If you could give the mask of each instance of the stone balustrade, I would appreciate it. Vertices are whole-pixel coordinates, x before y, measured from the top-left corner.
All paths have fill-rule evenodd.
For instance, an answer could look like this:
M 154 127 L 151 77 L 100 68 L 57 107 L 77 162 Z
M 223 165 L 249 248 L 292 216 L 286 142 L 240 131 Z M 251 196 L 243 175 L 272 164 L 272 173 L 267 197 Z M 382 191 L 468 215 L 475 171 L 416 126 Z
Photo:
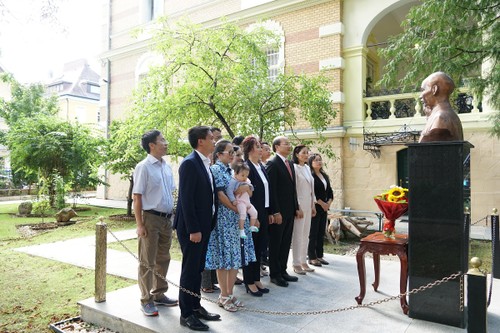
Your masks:
M 408 118 L 416 117 L 415 118 L 423 117 L 422 105 L 419 99 L 420 92 L 415 92 L 411 93 L 391 94 L 388 95 L 372 96 L 363 98 L 363 101 L 366 106 L 365 120 L 385 119 Z M 471 91 L 467 88 L 459 88 L 457 97 L 451 101 L 455 109 L 456 107 L 459 113 L 477 113 L 481 112 L 481 107 L 477 98 L 468 93 Z

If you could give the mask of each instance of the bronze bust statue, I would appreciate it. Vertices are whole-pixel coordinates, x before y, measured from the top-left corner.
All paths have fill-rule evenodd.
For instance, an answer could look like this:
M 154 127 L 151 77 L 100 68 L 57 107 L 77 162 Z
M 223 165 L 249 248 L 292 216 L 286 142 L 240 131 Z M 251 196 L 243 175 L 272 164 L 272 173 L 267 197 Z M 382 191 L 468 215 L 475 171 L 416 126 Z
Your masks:
M 449 98 L 455 87 L 453 80 L 448 75 L 443 72 L 435 72 L 427 77 L 422 83 L 421 90 L 420 99 L 423 105 L 427 121 L 425 126 L 421 133 L 419 142 L 448 141 L 463 141 L 463 130 L 461 122 L 457 114 L 452 108 Z

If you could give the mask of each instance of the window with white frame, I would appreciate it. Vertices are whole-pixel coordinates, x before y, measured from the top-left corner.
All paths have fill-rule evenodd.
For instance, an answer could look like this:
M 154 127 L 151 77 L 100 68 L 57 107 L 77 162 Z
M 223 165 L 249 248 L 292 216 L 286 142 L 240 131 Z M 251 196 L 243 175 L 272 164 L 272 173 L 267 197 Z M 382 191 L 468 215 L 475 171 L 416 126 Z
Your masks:
M 284 63 L 285 65 L 284 56 L 284 33 L 283 29 L 279 23 L 275 21 L 269 20 L 262 23 L 257 23 L 249 26 L 248 29 L 251 30 L 258 26 L 263 27 L 273 32 L 280 37 L 280 43 L 278 48 L 265 48 L 266 54 L 267 55 L 268 73 L 269 78 L 272 80 L 276 79 L 279 74 L 284 72 Z
M 164 14 L 164 0 L 140 0 L 140 11 L 141 23 L 146 23 L 151 21 L 155 19 Z
M 268 76 L 271 80 L 275 80 L 280 72 L 282 71 L 282 67 L 280 66 L 279 57 L 279 50 L 277 49 L 268 49 L 266 50 L 267 58 L 268 72 Z

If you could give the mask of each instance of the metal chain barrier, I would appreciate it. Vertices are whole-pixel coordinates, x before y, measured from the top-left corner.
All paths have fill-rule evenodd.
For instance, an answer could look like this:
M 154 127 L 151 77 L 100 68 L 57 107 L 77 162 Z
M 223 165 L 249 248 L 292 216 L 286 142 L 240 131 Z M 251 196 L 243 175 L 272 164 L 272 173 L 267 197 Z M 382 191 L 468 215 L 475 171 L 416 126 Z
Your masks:
M 415 294 L 422 291 L 427 290 L 460 277 L 461 289 L 461 293 L 460 298 L 461 302 L 460 306 L 460 310 L 463 311 L 464 298 L 463 285 L 463 278 L 464 274 L 461 272 L 457 272 L 443 278 L 411 290 L 405 293 L 364 304 L 350 306 L 342 308 L 323 310 L 302 311 L 294 312 L 253 309 L 245 307 L 237 309 L 238 310 L 262 314 L 284 316 L 302 316 L 328 314 L 348 311 L 363 308 L 368 308 L 372 306 L 389 302 L 411 294 Z M 162 276 L 149 266 L 139 260 L 139 259 L 106 225 L 106 229 L 121 246 L 138 261 L 140 265 L 151 271 L 154 275 L 186 293 L 190 295 L 212 303 L 217 304 L 219 300 L 215 300 L 186 289 Z
M 493 223 L 493 221 L 491 221 L 492 231 L 492 257 L 492 271 L 490 277 L 490 285 L 488 294 L 487 305 L 488 308 L 491 302 L 493 284 L 494 276 L 493 269 L 495 262 L 495 252 L 494 245 L 493 245 L 495 240 L 494 237 L 495 237 L 497 232 L 496 227 L 497 227 L 497 223 Z
M 486 226 L 488 222 L 488 217 L 489 217 L 488 215 L 470 224 L 471 226 L 475 225 L 484 220 L 486 220 Z

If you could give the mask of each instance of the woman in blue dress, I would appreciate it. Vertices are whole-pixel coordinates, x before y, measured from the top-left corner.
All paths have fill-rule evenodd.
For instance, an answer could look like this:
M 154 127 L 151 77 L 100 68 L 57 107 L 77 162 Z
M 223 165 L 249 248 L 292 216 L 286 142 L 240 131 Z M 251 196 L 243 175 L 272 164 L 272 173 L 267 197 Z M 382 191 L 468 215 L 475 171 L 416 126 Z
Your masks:
M 211 234 L 209 242 L 205 267 L 204 268 L 217 271 L 217 276 L 221 293 L 219 299 L 219 305 L 228 311 L 232 312 L 237 311 L 237 308 L 243 306 L 242 302 L 237 299 L 233 295 L 233 290 L 239 268 L 248 265 L 249 262 L 256 260 L 254 247 L 250 233 L 248 217 L 245 223 L 245 229 L 247 233 L 247 239 L 241 241 L 238 224 L 239 216 L 236 208 L 225 194 L 225 190 L 232 176 L 230 165 L 233 159 L 234 151 L 232 144 L 229 141 L 223 140 L 217 143 L 214 153 L 214 159 L 215 163 L 210 167 L 214 178 L 215 186 L 215 191 L 218 195 L 219 203 L 217 218 L 217 223 Z M 241 186 L 241 191 L 246 190 L 247 186 Z

